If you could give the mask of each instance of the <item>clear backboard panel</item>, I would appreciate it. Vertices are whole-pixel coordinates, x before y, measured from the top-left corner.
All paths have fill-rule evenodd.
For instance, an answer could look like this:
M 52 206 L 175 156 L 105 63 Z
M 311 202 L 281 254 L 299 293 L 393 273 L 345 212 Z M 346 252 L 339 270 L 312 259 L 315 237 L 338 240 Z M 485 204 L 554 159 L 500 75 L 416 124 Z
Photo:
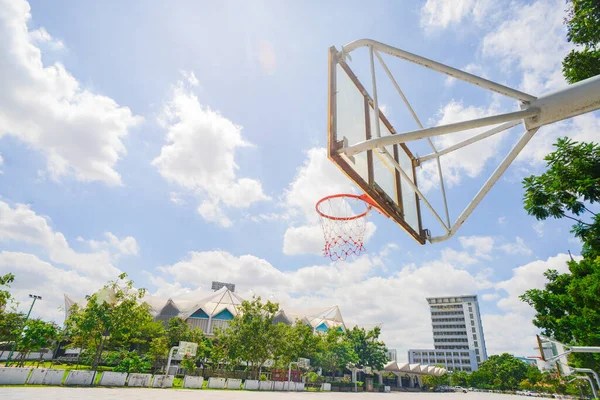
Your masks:
M 376 115 L 371 97 L 346 63 L 337 57 L 337 50 L 331 47 L 329 57 L 329 96 L 328 157 L 378 205 L 380 209 L 404 229 L 420 244 L 425 244 L 426 237 L 422 228 L 419 200 L 408 179 L 416 186 L 415 157 L 404 144 L 387 146 L 383 149 L 377 149 L 359 153 L 351 157 L 342 154 L 338 151 L 344 143 L 348 146 L 371 139 L 377 130 Z M 381 137 L 397 133 L 380 110 L 378 123 Z M 403 176 L 397 169 L 398 164 L 406 176 Z

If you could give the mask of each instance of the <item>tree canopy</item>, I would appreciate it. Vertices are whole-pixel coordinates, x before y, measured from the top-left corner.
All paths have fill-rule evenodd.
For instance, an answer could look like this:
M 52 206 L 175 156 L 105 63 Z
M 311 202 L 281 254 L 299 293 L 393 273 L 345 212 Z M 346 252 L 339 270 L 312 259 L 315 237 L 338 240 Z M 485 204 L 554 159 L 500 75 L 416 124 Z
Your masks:
M 345 336 L 357 357 L 357 367 L 361 368 L 366 367 L 370 367 L 376 370 L 383 370 L 383 368 L 388 361 L 386 354 L 387 350 L 385 345 L 379 338 L 381 332 L 379 326 L 369 331 L 368 331 L 363 328 L 356 327 L 345 331 Z
M 563 73 L 566 79 L 570 83 L 574 83 L 594 76 L 600 74 L 600 0 L 570 0 L 567 18 L 565 19 L 568 29 L 567 39 L 571 42 L 578 46 L 577 48 L 571 51 L 563 61 Z
M 582 260 L 572 260 L 568 262 L 569 273 L 560 273 L 555 270 L 545 271 L 547 282 L 544 289 L 531 289 L 521 296 L 521 300 L 533 307 L 536 312 L 533 322 L 545 334 L 567 344 L 586 346 L 600 346 L 600 333 L 597 328 L 600 323 L 600 215 L 594 211 L 600 199 L 600 145 L 593 143 L 578 143 L 565 138 L 558 140 L 555 151 L 546 157 L 547 169 L 543 174 L 524 179 L 525 194 L 524 201 L 526 211 L 540 220 L 551 218 L 568 218 L 574 221 L 572 233 L 583 242 Z M 595 354 L 573 354 L 573 360 L 576 365 L 595 369 L 600 368 L 600 356 Z

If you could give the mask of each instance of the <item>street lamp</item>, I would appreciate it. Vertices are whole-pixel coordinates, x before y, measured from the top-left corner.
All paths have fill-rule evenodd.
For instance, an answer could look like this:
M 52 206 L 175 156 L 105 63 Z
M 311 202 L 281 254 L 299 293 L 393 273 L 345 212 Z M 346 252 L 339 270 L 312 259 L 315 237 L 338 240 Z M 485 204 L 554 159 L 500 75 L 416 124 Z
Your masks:
M 30 307 L 24 322 L 24 326 L 23 330 L 24 330 L 26 325 L 25 325 L 27 321 L 28 320 L 34 305 L 35 305 L 36 300 L 42 300 L 42 297 L 34 294 L 29 294 L 29 298 L 30 298 L 34 299 Z M 14 342 L 11 350 L 8 356 L 5 366 L 8 367 L 9 365 L 14 352 L 17 346 L 18 341 L 18 337 L 17 337 Z M 21 336 L 23 333 L 22 331 Z

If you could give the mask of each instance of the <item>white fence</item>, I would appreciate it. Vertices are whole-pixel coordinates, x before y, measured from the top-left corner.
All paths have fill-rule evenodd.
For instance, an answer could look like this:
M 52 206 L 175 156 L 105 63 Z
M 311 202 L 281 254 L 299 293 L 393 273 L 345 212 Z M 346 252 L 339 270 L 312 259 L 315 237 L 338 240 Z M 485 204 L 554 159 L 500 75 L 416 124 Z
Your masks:
M 42 353 L 43 352 L 31 352 L 26 356 L 26 360 L 41 360 L 39 359 L 47 360 L 51 360 L 53 357 L 53 353 L 50 351 Z M 10 351 L 0 351 L 0 360 L 5 361 L 7 360 L 10 353 Z M 14 352 L 11 357 L 11 360 L 20 360 L 21 356 L 21 352 Z
M 60 369 L 36 368 L 6 368 L 0 367 L 0 385 L 21 385 L 27 383 L 31 385 L 59 385 L 63 384 L 67 386 L 92 386 L 95 380 L 98 386 L 122 387 L 126 385 L 132 387 L 163 387 L 168 388 L 173 387 L 174 375 L 158 375 L 134 373 L 129 374 L 125 373 L 108 371 L 101 373 L 100 378 L 96 379 L 98 373 L 87 370 L 73 370 L 67 371 Z M 243 388 L 247 390 L 266 390 L 288 391 L 288 382 L 247 380 L 243 382 Z M 242 379 L 234 379 L 216 378 L 210 377 L 207 387 L 217 389 L 240 390 L 242 385 Z M 199 389 L 203 387 L 204 379 L 198 376 L 185 376 L 183 383 L 183 388 L 194 388 Z M 304 391 L 304 384 L 291 382 L 290 391 Z M 330 389 L 329 384 L 324 384 L 322 389 L 326 390 Z

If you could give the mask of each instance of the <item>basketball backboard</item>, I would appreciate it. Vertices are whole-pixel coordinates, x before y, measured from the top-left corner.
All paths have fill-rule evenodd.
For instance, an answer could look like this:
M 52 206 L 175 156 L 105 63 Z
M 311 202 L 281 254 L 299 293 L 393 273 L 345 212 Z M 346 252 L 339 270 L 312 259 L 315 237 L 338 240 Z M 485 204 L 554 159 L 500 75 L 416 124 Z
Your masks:
M 540 352 L 541 359 L 548 364 L 549 368 L 557 370 L 562 376 L 567 376 L 573 373 L 572 369 L 568 366 L 567 351 L 564 344 L 554 340 L 547 338 L 543 336 L 537 335 L 538 348 Z
M 332 47 L 329 54 L 329 116 L 328 139 L 328 157 L 363 191 L 376 203 L 379 208 L 421 244 L 425 244 L 426 236 L 421 225 L 421 217 L 418 197 L 411 186 L 416 184 L 415 158 L 404 144 L 386 146 L 382 149 L 372 150 L 349 156 L 339 152 L 340 146 L 353 145 L 371 139 L 376 128 L 376 119 L 378 115 L 380 136 L 394 135 L 395 131 L 381 110 L 375 109 L 373 100 L 345 61 L 339 57 L 336 49 Z M 394 161 L 401 166 L 405 173 L 405 177 L 395 168 Z
M 328 158 L 339 168 L 373 201 L 367 201 L 399 225 L 420 244 L 442 242 L 452 237 L 480 203 L 542 126 L 600 109 L 600 76 L 587 79 L 555 92 L 538 97 L 449 66 L 370 39 L 361 39 L 343 46 L 339 52 L 334 46 L 329 51 L 328 112 Z M 516 101 L 517 105 L 504 107 L 505 112 L 462 121 L 425 127 L 381 55 L 424 68 L 438 79 L 442 76 L 451 78 L 471 87 L 475 86 Z M 455 220 L 451 221 L 441 159 L 452 161 L 447 155 L 453 153 L 459 158 L 462 149 L 520 125 L 524 127 L 522 135 L 511 134 L 515 139 L 511 148 Z M 417 130 L 396 131 L 390 122 L 388 111 L 381 105 L 382 95 L 398 94 Z M 418 184 L 416 168 L 428 167 L 433 161 L 439 178 L 433 197 L 439 193 L 442 201 L 437 201 Z M 360 61 L 349 63 L 359 48 L 368 49 L 370 65 L 361 65 Z M 394 109 L 392 118 L 399 128 L 411 127 L 400 120 L 398 109 Z M 383 71 L 388 79 L 378 88 L 376 70 Z M 352 221 L 357 217 L 330 215 L 331 220 Z M 441 232 L 437 233 L 428 225 L 432 222 L 441 226 Z M 443 137 L 450 138 L 457 133 L 449 143 L 433 139 Z M 409 73 L 401 73 L 403 80 L 414 79 Z M 419 157 L 418 151 L 432 152 Z M 427 148 L 419 149 L 421 140 Z M 428 210 L 423 220 L 422 209 Z M 344 238 L 343 242 L 355 240 Z

